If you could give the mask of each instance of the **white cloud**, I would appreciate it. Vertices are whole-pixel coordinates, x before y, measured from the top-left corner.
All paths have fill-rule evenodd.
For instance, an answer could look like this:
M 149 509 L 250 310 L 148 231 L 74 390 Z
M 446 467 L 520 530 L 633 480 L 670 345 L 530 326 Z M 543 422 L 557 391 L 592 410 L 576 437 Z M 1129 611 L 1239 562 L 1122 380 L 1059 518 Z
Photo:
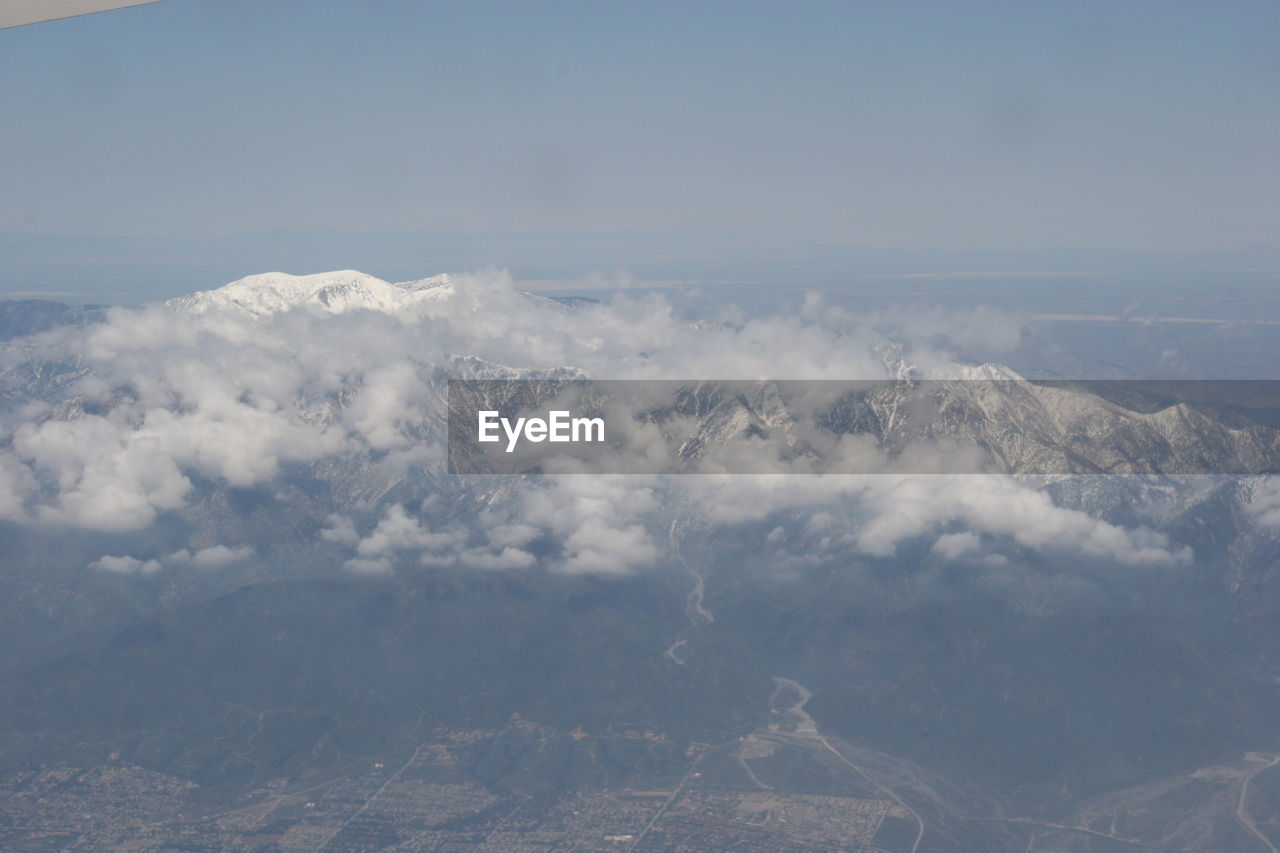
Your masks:
M 334 513 L 329 515 L 327 521 L 327 526 L 321 530 L 320 536 L 323 541 L 350 546 L 354 546 L 358 543 L 360 538 L 353 520 L 348 517 Z
M 1258 485 L 1248 506 L 1248 511 L 1257 525 L 1268 528 L 1280 528 L 1280 478 L 1274 477 L 1266 477 Z
M 113 556 L 105 555 L 90 564 L 90 568 L 125 574 L 150 574 L 165 568 L 186 568 L 215 569 L 242 562 L 253 555 L 255 549 L 249 546 L 230 547 L 223 545 L 216 545 L 193 552 L 185 548 L 160 558 L 141 559 L 130 556 Z
M 950 522 L 960 522 L 977 531 L 1010 537 L 1024 547 L 1080 552 L 1087 555 L 1135 565 L 1173 564 L 1191 560 L 1190 549 L 1172 548 L 1166 536 L 1146 528 L 1130 530 L 1093 518 L 1086 513 L 1055 506 L 1047 493 L 1023 486 L 1009 477 L 989 475 L 883 478 L 867 496 L 867 502 L 875 514 L 856 536 L 860 548 L 870 554 L 890 554 L 900 542 Z
M 89 568 L 121 574 L 150 574 L 160 570 L 164 566 L 158 561 L 153 559 L 144 561 L 130 556 L 109 556 L 105 555 L 90 564 Z
M 230 490 L 270 485 L 292 466 L 314 466 L 327 476 L 352 457 L 368 460 L 351 501 L 320 530 L 320 540 L 351 549 L 350 570 L 385 573 L 402 559 L 510 570 L 543 561 L 561 571 L 618 574 L 658 563 L 672 512 L 688 511 L 716 524 L 749 524 L 789 509 L 813 513 L 807 536 L 827 548 L 888 555 L 904 540 L 959 526 L 965 532 L 943 534 L 934 547 L 941 554 L 959 553 L 980 535 L 1004 536 L 1026 547 L 1068 550 L 1128 563 L 1177 562 L 1188 556 L 1154 531 L 1124 529 L 1055 505 L 1046 494 L 1006 478 L 812 477 L 564 477 L 514 483 L 471 519 L 437 517 L 428 505 L 411 514 L 399 492 L 390 506 L 379 506 L 388 484 L 443 472 L 443 384 L 455 354 L 518 368 L 573 366 L 596 378 L 881 378 L 911 367 L 930 375 L 955 375 L 951 345 L 1001 349 L 1017 345 L 1021 321 L 986 309 L 955 317 L 916 311 L 852 313 L 809 300 L 799 313 L 753 318 L 727 310 L 719 322 L 689 323 L 665 296 L 633 292 L 571 311 L 552 301 L 522 294 L 505 273 L 458 276 L 426 297 L 402 298 L 387 284 L 345 273 L 333 281 L 376 291 L 375 310 L 354 310 L 354 290 L 336 302 L 312 293 L 305 305 L 250 312 L 209 302 L 198 312 L 163 306 L 112 310 L 104 324 L 45 335 L 46 356 L 78 361 L 88 372 L 66 391 L 72 403 L 0 413 L 0 519 L 108 531 L 139 530 L 190 504 L 207 482 Z M 102 557 L 93 565 L 111 571 L 154 571 L 162 565 L 224 566 L 251 556 L 248 547 L 217 546 L 162 558 Z M 878 451 L 864 438 L 845 437 L 824 450 L 862 471 Z M 759 471 L 792 471 L 801 462 L 751 446 Z M 1259 498 L 1258 523 L 1280 523 L 1280 499 Z M 275 282 L 286 291 L 297 281 L 278 276 L 257 282 Z
M 0 520 L 15 521 L 26 521 L 25 497 L 33 490 L 32 474 L 28 469 L 10 456 L 0 455 Z
M 451 532 L 431 533 L 424 529 L 417 518 L 410 516 L 403 505 L 397 504 L 388 508 L 384 516 L 372 532 L 357 543 L 356 550 L 361 557 L 370 558 L 405 550 L 442 550 L 456 543 L 457 535 Z
M 379 295 L 372 310 L 329 312 L 309 303 L 302 308 L 257 312 L 205 306 L 198 312 L 160 305 L 110 311 L 105 323 L 46 336 L 48 357 L 79 359 L 89 371 L 70 391 L 90 413 L 68 416 L 51 412 L 34 421 L 8 414 L 0 424 L 12 439 L 12 449 L 0 453 L 0 516 L 19 517 L 24 506 L 43 522 L 114 531 L 145 528 L 161 513 L 184 507 L 196 476 L 244 489 L 271 482 L 285 466 L 361 451 L 430 448 L 441 466 L 442 370 L 452 352 L 516 367 L 573 365 L 596 377 L 873 377 L 886 375 L 872 319 L 846 318 L 838 329 L 797 315 L 742 319 L 735 325 L 686 323 L 663 296 L 627 296 L 570 312 L 553 301 L 523 295 L 504 273 L 457 277 L 430 300 L 392 304 Z M 354 283 L 381 293 L 391 286 L 347 272 L 332 276 L 339 289 Z M 266 276 L 254 286 L 280 288 L 283 299 L 302 285 L 286 276 Z M 324 283 L 324 276 L 305 283 L 308 294 Z
M 162 558 L 165 566 L 193 566 L 199 568 L 219 568 L 246 560 L 253 555 L 255 549 L 249 546 L 230 547 L 223 545 L 215 545 L 192 553 L 186 548 Z
M 642 522 L 655 516 L 662 505 L 657 490 L 658 478 L 617 476 L 575 476 L 556 478 L 547 487 L 527 489 L 522 496 L 519 515 L 525 523 L 539 527 L 562 544 L 562 552 L 556 567 L 571 573 L 619 574 L 652 564 L 660 552 L 653 536 Z
M 937 539 L 932 547 L 933 551 L 945 559 L 954 560 L 979 550 L 981 546 L 980 537 L 975 533 L 966 531 L 959 533 L 944 534 Z
M 369 575 L 386 574 L 391 572 L 393 565 L 391 560 L 386 558 L 352 558 L 344 563 L 345 568 L 355 573 Z
M 999 475 L 867 476 L 846 475 L 810 477 L 780 475 L 756 477 L 738 476 L 692 478 L 698 504 L 706 508 L 707 518 L 718 523 L 739 524 L 765 521 L 776 513 L 793 508 L 815 513 L 828 506 L 844 504 L 856 508 L 860 516 L 848 537 L 858 552 L 878 556 L 893 555 L 900 543 L 950 525 L 961 524 L 973 532 L 1007 537 L 1028 548 L 1081 552 L 1087 555 L 1135 565 L 1179 564 L 1191 559 L 1190 549 L 1173 547 L 1164 535 L 1146 528 L 1126 529 L 1094 518 L 1083 512 L 1055 506 L 1048 494 Z
M 536 563 L 536 558 L 528 552 L 521 549 L 508 546 L 497 553 L 480 549 L 470 549 L 461 558 L 461 562 L 469 566 L 482 569 L 492 569 L 496 570 L 509 569 L 528 568 Z

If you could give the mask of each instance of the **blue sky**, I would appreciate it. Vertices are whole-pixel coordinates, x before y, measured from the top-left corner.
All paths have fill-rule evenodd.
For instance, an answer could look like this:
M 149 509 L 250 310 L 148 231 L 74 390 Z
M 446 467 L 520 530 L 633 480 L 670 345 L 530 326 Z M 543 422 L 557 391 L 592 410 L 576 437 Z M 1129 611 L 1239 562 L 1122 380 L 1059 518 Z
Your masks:
M 181 237 L 272 230 L 646 230 L 756 234 L 770 240 L 870 246 L 1027 248 L 1069 246 L 1162 250 L 1275 246 L 1280 214 L 1280 3 L 1254 3 L 750 3 L 468 3 L 171 0 L 155 5 L 0 32 L 0 232 Z

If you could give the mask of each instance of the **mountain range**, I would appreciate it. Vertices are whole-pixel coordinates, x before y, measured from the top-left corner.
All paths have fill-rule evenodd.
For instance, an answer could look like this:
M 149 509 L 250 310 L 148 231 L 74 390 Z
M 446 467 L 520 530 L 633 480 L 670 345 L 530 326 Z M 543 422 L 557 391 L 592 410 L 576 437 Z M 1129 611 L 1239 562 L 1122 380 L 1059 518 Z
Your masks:
M 0 554 L 4 651 L 0 656 L 0 798 L 59 768 L 134 768 L 192 785 L 165 827 L 278 799 L 288 812 L 295 791 L 383 766 L 411 768 L 434 748 L 451 757 L 449 781 L 513 803 L 663 789 L 672 798 L 639 849 L 677 849 L 681 809 L 719 796 L 842 797 L 883 805 L 879 828 L 849 848 L 871 850 L 1275 850 L 1280 664 L 1272 638 L 1280 622 L 1280 494 L 1269 477 L 1280 457 L 1269 387 L 1168 392 L 1157 385 L 1036 382 L 996 363 L 967 363 L 933 344 L 822 316 L 684 318 L 650 295 L 566 301 L 524 292 L 499 276 L 441 276 L 397 284 L 347 271 L 300 277 L 271 273 L 142 309 L 73 309 L 32 302 L 0 304 Z M 535 390 L 588 379 L 673 382 L 669 405 L 645 413 L 688 461 L 715 460 L 744 440 L 790 448 L 770 459 L 796 473 L 852 436 L 889 458 L 920 445 L 976 447 L 985 474 L 843 476 L 449 475 L 445 449 L 448 381 L 528 381 Z M 785 380 L 853 384 L 817 406 L 801 405 Z M 256 849 L 291 849 L 282 840 L 311 820 L 302 814 Z M 34 837 L 25 817 L 0 825 L 8 844 Z M 740 804 L 734 826 L 783 831 Z M 778 374 L 762 376 L 754 347 L 771 347 Z

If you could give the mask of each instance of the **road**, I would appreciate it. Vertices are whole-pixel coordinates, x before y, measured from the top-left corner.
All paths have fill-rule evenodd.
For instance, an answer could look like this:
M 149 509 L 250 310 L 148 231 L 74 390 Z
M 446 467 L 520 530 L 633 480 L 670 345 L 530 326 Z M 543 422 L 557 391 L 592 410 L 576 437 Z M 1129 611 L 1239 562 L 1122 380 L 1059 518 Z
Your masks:
M 911 815 L 917 825 L 917 832 L 910 853 L 917 853 L 925 835 L 926 825 L 921 816 L 894 791 L 884 785 L 838 750 L 830 742 L 818 729 L 816 723 L 808 713 L 804 710 L 804 706 L 812 696 L 811 692 L 793 680 L 774 677 L 774 682 L 777 687 L 770 701 L 777 697 L 783 688 L 788 688 L 797 692 L 798 702 L 786 709 L 785 713 L 794 717 L 796 728 L 789 736 L 816 740 L 843 764 Z
M 1247 829 L 1265 845 L 1271 853 L 1280 853 L 1276 846 L 1258 827 L 1248 812 L 1247 801 L 1249 787 L 1254 778 L 1267 770 L 1280 764 L 1280 757 L 1277 757 L 1244 777 L 1241 786 L 1235 814 L 1237 821 Z

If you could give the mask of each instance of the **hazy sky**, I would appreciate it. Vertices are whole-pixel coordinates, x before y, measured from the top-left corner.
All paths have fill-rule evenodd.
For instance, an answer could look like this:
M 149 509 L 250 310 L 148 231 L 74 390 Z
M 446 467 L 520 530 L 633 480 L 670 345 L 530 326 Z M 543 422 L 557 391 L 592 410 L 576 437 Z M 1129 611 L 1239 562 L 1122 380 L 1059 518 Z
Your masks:
M 161 4 L 0 32 L 0 231 L 185 236 L 269 229 L 667 229 L 757 232 L 794 240 L 892 246 L 1224 248 L 1277 243 L 1280 214 L 1280 3 L 925 3 L 900 2 L 754 3 L 320 2 L 313 0 L 170 0 Z

